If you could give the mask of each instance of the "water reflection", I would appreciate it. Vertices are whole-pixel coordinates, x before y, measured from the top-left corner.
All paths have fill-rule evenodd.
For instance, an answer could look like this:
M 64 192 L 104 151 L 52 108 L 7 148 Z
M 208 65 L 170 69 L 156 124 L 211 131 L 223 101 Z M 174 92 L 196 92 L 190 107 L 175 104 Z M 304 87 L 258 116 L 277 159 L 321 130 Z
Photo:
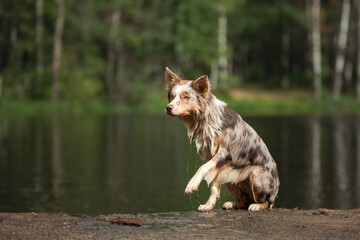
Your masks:
M 356 126 L 356 170 L 355 187 L 356 195 L 355 200 L 356 198 L 359 202 L 360 196 L 360 116 L 357 117 Z
M 347 124 L 345 120 L 335 116 L 334 121 L 334 126 L 333 151 L 335 172 L 334 177 L 335 182 L 337 187 L 336 190 L 339 194 L 336 195 L 336 200 L 340 207 L 341 208 L 348 208 L 349 203 L 347 200 L 349 197 L 349 193 L 348 189 L 349 185 L 349 180 L 347 166 L 348 157 L 348 153 L 347 149 L 350 144 L 350 138 L 348 128 L 344 126 Z
M 63 182 L 62 177 L 62 171 L 61 150 L 61 144 L 60 137 L 59 120 L 57 116 L 53 116 L 52 119 L 52 125 L 51 123 L 52 129 L 52 163 L 53 181 L 52 179 L 53 187 L 53 195 L 57 198 L 63 194 L 63 190 L 61 187 L 61 183 Z
M 321 179 L 322 175 L 321 162 L 321 129 L 320 120 L 318 116 L 313 116 L 315 117 L 310 118 L 310 123 L 311 141 L 312 151 L 310 161 L 310 176 L 311 188 L 309 189 L 310 193 L 310 199 L 312 199 L 311 204 L 311 208 L 316 208 L 320 207 L 321 200 L 322 184 Z
M 184 127 L 178 119 L 167 117 L 131 116 L 37 116 L 26 118 L 0 118 L 0 211 L 37 211 L 100 214 L 119 212 L 155 212 L 192 210 L 207 199 L 209 191 L 204 181 L 201 185 L 199 192 L 190 197 L 182 194 L 187 182 L 200 164 L 194 145 L 189 145 Z M 279 196 L 276 201 L 276 207 L 298 208 L 351 208 L 360 207 L 360 117 L 341 116 L 327 117 L 311 116 L 309 117 L 244 117 L 259 133 L 267 144 L 278 165 L 281 182 Z M 223 187 L 221 199 L 217 207 L 230 198 Z

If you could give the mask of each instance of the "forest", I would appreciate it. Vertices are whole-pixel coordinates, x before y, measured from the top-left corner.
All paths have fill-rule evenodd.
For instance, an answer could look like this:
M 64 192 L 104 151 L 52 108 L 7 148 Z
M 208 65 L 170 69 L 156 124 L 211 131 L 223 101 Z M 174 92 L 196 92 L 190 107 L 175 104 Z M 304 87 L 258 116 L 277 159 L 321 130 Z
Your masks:
M 149 95 L 157 92 L 163 94 L 164 88 L 164 70 L 166 66 L 184 78 L 193 79 L 205 74 L 209 76 L 213 89 L 224 92 L 236 88 L 280 89 L 285 92 L 294 89 L 308 90 L 314 100 L 321 100 L 326 96 L 336 99 L 347 97 L 360 101 L 360 0 L 338 0 L 235 0 L 183 0 L 153 1 L 137 0 L 74 0 L 1 0 L 0 5 L 0 93 L 1 99 L 45 100 L 78 102 L 83 103 L 95 98 L 117 104 L 146 101 Z

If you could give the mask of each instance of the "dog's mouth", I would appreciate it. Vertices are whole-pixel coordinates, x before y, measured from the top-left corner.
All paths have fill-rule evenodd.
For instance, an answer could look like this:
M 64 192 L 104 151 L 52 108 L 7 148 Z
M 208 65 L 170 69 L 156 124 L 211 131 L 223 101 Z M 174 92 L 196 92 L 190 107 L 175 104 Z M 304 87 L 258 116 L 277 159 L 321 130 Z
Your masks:
M 181 117 L 188 116 L 191 114 L 189 112 L 185 112 L 180 114 L 175 114 L 171 112 L 173 111 L 166 110 L 167 115 L 177 117 Z
M 177 116 L 173 114 L 171 110 L 169 111 L 170 110 L 166 110 L 167 115 L 172 116 Z

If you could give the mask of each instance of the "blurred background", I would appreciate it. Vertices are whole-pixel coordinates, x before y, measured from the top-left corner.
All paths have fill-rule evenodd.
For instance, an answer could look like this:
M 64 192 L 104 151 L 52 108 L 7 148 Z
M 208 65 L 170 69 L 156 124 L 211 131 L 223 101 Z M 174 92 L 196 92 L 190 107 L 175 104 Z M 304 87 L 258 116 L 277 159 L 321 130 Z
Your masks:
M 188 197 L 183 194 L 187 182 L 201 164 L 194 145 L 189 145 L 185 129 L 179 120 L 165 115 L 166 98 L 164 72 L 166 66 L 185 79 L 194 79 L 205 74 L 209 76 L 213 91 L 243 117 L 264 139 L 278 165 L 281 185 L 276 207 L 299 208 L 353 208 L 360 206 L 360 0 L 232 0 L 183 0 L 153 1 L 143 0 L 0 0 L 0 211 L 36 211 L 99 214 L 118 212 L 153 212 L 193 210 L 208 197 L 209 190 L 203 182 L 199 192 Z M 224 188 L 217 209 L 229 198 Z
M 89 0 L 70 1 L 62 0 L 49 1 L 39 0 L 2 0 L 0 4 L 0 87 L 2 99 L 42 100 L 65 100 L 82 104 L 97 100 L 123 105 L 132 104 L 141 104 L 149 100 L 155 105 L 163 96 L 164 82 L 164 67 L 168 67 L 185 79 L 196 79 L 199 75 L 209 74 L 213 89 L 221 91 L 232 99 L 251 100 L 258 94 L 266 100 L 284 101 L 278 97 L 287 94 L 288 100 L 307 99 L 338 99 L 342 96 L 360 99 L 360 72 L 359 49 L 360 21 L 358 0 L 338 0 L 300 0 L 296 1 L 282 0 L 237 0 L 210 1 L 206 0 L 182 1 L 109 0 L 105 1 Z M 263 92 L 243 91 L 250 88 L 284 91 L 267 95 Z M 242 88 L 237 92 L 234 88 Z

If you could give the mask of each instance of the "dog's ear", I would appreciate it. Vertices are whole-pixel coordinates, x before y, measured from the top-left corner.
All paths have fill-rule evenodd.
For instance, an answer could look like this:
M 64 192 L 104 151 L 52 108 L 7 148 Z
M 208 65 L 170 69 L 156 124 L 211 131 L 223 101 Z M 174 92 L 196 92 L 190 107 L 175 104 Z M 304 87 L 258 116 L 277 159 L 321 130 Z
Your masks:
M 199 78 L 192 82 L 192 87 L 199 93 L 204 97 L 206 97 L 209 92 L 210 88 L 210 86 L 208 78 L 205 74 L 204 76 L 199 77 Z
M 176 84 L 181 81 L 180 77 L 179 77 L 168 68 L 166 66 L 165 75 L 166 82 L 168 86 L 172 86 Z

